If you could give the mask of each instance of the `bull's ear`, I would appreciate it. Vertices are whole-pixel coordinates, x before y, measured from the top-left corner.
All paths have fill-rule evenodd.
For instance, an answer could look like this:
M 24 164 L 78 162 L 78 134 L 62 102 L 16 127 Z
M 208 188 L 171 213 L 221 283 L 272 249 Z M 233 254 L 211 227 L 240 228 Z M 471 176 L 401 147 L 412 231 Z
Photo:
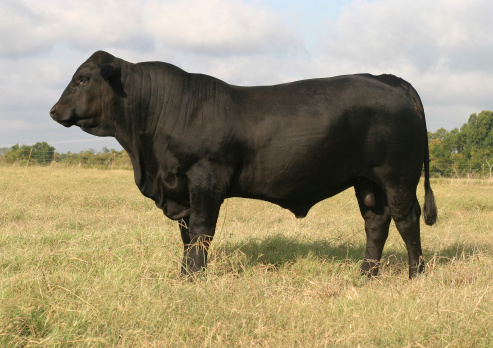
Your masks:
M 127 94 L 125 92 L 121 82 L 121 66 L 113 62 L 111 63 L 104 63 L 98 64 L 100 71 L 101 76 L 107 81 L 110 86 L 115 92 L 118 95 L 123 98 L 126 98 Z
M 109 79 L 120 75 L 121 73 L 121 66 L 115 63 L 100 63 L 102 64 L 98 64 L 100 71 L 101 76 L 106 80 L 110 80 Z

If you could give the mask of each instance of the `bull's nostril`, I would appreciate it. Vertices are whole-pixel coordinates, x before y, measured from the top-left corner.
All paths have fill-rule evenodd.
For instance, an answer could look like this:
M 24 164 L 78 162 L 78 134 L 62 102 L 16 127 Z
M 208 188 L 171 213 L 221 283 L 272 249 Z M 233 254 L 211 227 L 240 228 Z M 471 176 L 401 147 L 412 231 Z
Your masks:
M 56 106 L 52 107 L 50 111 L 50 115 L 53 116 L 56 112 L 56 107 L 54 107 Z

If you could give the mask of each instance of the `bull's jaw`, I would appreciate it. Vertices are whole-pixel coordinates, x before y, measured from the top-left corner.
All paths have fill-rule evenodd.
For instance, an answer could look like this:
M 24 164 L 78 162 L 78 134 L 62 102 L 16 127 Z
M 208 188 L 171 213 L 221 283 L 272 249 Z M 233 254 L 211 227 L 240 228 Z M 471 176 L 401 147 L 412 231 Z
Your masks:
M 84 131 L 90 134 L 98 136 L 114 136 L 114 132 L 111 127 L 107 127 L 101 124 L 99 116 L 94 117 L 77 117 L 73 112 L 69 113 L 69 117 L 65 117 L 58 112 L 59 107 L 57 103 L 50 111 L 50 115 L 54 121 L 68 128 L 74 126 L 78 126 Z
M 105 137 L 108 136 L 115 136 L 114 131 L 111 127 L 102 125 L 98 124 L 100 123 L 95 123 L 96 119 L 87 119 L 83 120 L 79 120 L 76 125 L 80 127 L 83 131 L 92 135 Z

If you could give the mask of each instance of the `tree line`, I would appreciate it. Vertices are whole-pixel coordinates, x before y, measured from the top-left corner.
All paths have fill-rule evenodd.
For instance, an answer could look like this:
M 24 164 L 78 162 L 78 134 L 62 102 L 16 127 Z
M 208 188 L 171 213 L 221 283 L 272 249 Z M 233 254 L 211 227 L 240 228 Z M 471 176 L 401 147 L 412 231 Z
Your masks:
M 478 114 L 474 113 L 469 117 L 468 121 L 459 128 L 448 131 L 443 128 L 438 129 L 437 132 L 428 132 L 430 157 L 430 171 L 433 176 L 448 176 L 481 175 L 484 169 L 487 176 L 492 177 L 493 165 L 493 112 L 485 110 Z
M 60 153 L 56 152 L 55 148 L 46 142 L 38 142 L 33 145 L 21 145 L 17 144 L 9 148 L 0 148 L 0 163 L 7 164 L 32 165 L 61 165 L 106 168 L 131 168 L 131 162 L 129 157 L 125 150 L 118 151 L 113 149 L 108 149 L 104 147 L 99 152 L 94 149 L 85 150 L 77 153 L 68 152 L 66 153 Z
M 485 110 L 478 114 L 473 113 L 462 127 L 447 131 L 443 127 L 434 132 L 428 132 L 430 159 L 430 171 L 432 176 L 458 177 L 468 175 L 481 175 L 484 167 L 487 176 L 492 177 L 493 171 L 493 112 Z M 131 163 L 127 153 L 123 150 L 119 151 L 105 148 L 98 152 L 93 149 L 82 151 L 78 153 L 57 153 L 54 147 L 45 142 L 39 142 L 33 145 L 15 145 L 10 148 L 0 148 L 0 163 L 9 164 L 34 164 L 45 165 L 55 163 L 88 167 L 110 168 L 115 167 L 131 167 Z

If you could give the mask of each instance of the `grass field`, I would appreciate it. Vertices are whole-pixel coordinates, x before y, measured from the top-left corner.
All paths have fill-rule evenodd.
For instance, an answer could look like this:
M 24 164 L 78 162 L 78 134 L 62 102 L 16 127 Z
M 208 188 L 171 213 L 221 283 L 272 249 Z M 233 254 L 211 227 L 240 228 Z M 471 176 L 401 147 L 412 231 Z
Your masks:
M 34 167 L 0 167 L 0 346 L 169 347 L 183 346 L 320 347 L 493 347 L 493 183 L 444 179 L 432 181 L 439 211 L 439 221 L 432 227 L 422 225 L 422 239 L 427 266 L 425 275 L 409 282 L 406 248 L 393 225 L 384 252 L 384 261 L 379 278 L 369 281 L 359 275 L 365 244 L 365 234 L 353 192 L 349 190 L 315 206 L 305 219 L 298 220 L 289 212 L 269 203 L 240 199 L 227 199 L 221 211 L 207 275 L 194 282 L 184 281 L 179 275 L 182 248 L 177 223 L 166 219 L 150 200 L 143 197 L 133 183 L 133 172 L 71 168 Z M 422 203 L 424 193 L 420 184 L 418 196 Z

